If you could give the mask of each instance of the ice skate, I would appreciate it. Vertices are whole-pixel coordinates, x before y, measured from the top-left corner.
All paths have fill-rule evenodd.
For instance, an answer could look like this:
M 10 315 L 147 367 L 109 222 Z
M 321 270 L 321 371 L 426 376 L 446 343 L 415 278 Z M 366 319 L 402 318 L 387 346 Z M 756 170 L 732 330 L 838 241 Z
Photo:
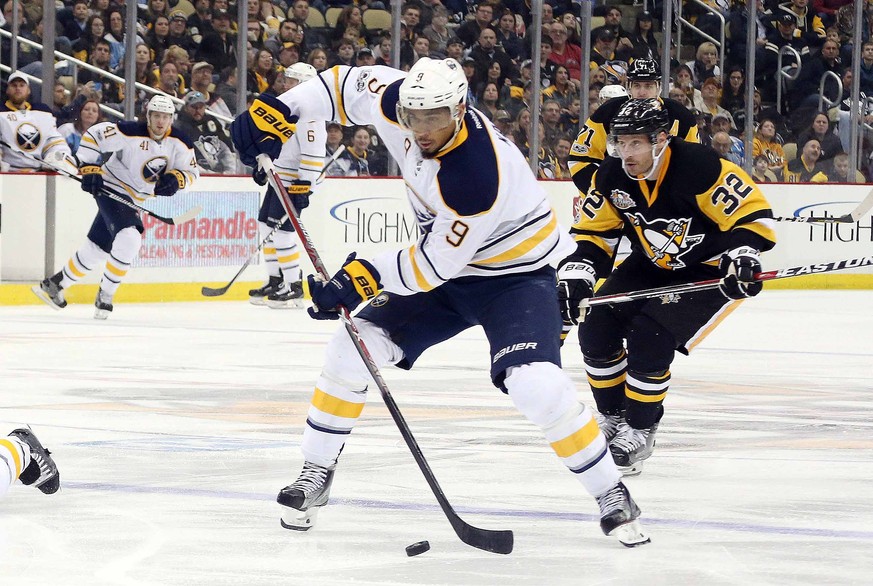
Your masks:
M 621 424 L 624 423 L 624 419 L 623 415 L 617 415 L 605 414 L 598 411 L 594 411 L 594 417 L 607 442 L 611 442 L 615 437 Z
M 301 531 L 308 531 L 314 524 L 319 508 L 327 504 L 335 467 L 326 468 L 306 461 L 298 479 L 292 484 L 282 489 L 277 498 L 277 502 L 287 508 L 283 510 L 280 522 L 283 528 Z
M 104 320 L 108 318 L 109 314 L 113 311 L 112 296 L 100 289 L 99 288 L 98 294 L 95 300 L 95 306 L 96 308 L 94 318 L 100 320 Z
M 59 310 L 67 306 L 67 302 L 64 298 L 63 289 L 60 285 L 63 275 L 61 271 L 56 274 L 45 279 L 38 284 L 32 287 L 33 293 L 44 302 L 55 310 Z
M 618 482 L 615 486 L 596 498 L 601 513 L 600 525 L 604 534 L 608 536 L 615 536 L 625 547 L 636 547 L 650 542 L 650 538 L 643 534 L 641 525 L 638 519 L 641 512 L 622 482 Z
M 40 442 L 30 429 L 21 428 L 13 431 L 9 434 L 28 444 L 31 456 L 31 463 L 20 473 L 19 480 L 26 485 L 33 485 L 45 494 L 54 494 L 59 488 L 59 472 L 56 465 L 49 452 Z
M 302 281 L 298 281 L 288 284 L 283 283 L 275 292 L 268 295 L 266 299 L 267 306 L 274 309 L 284 309 L 289 308 L 302 307 L 304 296 Z
M 617 466 L 624 476 L 636 476 L 642 472 L 643 462 L 653 454 L 655 443 L 655 434 L 658 426 L 657 422 L 649 429 L 636 429 L 622 421 L 615 437 L 610 443 L 610 450 Z
M 268 282 L 259 288 L 253 289 L 249 291 L 249 301 L 251 304 L 261 306 L 266 305 L 266 298 L 277 291 L 282 286 L 283 282 L 281 275 L 277 276 L 269 276 Z

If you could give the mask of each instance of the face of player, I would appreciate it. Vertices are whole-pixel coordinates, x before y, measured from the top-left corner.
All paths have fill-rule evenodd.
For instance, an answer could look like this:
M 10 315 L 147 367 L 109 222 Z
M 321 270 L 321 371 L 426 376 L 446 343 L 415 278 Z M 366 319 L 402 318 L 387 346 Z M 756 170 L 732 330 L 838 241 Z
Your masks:
M 149 112 L 148 117 L 148 129 L 152 139 L 158 140 L 162 139 L 170 130 L 172 122 L 172 114 L 161 112 Z
M 616 137 L 615 144 L 617 153 L 622 160 L 627 173 L 633 176 L 646 175 L 653 168 L 655 151 L 659 153 L 665 143 L 665 134 L 661 132 L 654 149 L 647 134 L 621 135 Z
M 7 89 L 7 96 L 13 104 L 20 104 L 26 101 L 30 94 L 30 86 L 22 80 L 17 79 L 8 84 Z
M 444 146 L 445 146 L 455 133 L 456 125 L 448 107 L 425 110 L 416 110 L 406 109 L 404 113 L 404 125 L 412 131 L 415 141 L 425 156 L 434 155 Z
M 291 89 L 295 87 L 301 83 L 299 79 L 287 77 L 285 79 L 285 87 L 286 91 Z
M 642 81 L 638 80 L 629 82 L 629 94 L 632 99 L 649 99 L 658 97 L 660 94 L 660 83 L 653 81 Z

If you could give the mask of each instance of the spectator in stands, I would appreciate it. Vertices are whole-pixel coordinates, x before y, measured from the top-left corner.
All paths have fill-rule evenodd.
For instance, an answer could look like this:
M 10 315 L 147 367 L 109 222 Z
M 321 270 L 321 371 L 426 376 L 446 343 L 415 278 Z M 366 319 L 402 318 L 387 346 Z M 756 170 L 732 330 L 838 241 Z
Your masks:
M 62 18 L 59 14 L 59 21 L 63 20 L 63 35 L 73 43 L 84 33 L 90 14 L 87 0 L 76 0 L 72 6 L 72 11 L 64 14 Z M 24 15 L 22 10 L 20 14 L 23 21 Z M 7 17 L 7 21 L 11 20 Z M 12 2 L 9 2 L 10 7 Z
M 702 102 L 702 95 L 699 89 L 695 88 L 693 82 L 693 73 L 688 65 L 683 64 L 676 67 L 673 71 L 673 83 L 671 87 L 680 89 L 684 91 L 690 105 L 686 106 L 690 109 L 696 108 L 695 104 Z
M 432 11 L 432 17 L 430 22 L 423 30 L 422 35 L 428 39 L 431 53 L 434 53 L 440 56 L 446 55 L 447 44 L 452 36 L 452 31 L 447 27 L 448 19 L 448 13 L 442 5 L 435 5 Z
M 378 54 L 376 57 L 376 65 L 392 66 L 391 52 L 392 44 L 391 38 L 388 36 L 382 36 L 378 43 Z
M 492 80 L 484 83 L 483 87 L 477 98 L 477 109 L 485 115 L 489 120 L 494 121 L 497 111 L 502 109 L 502 105 L 500 101 L 500 95 L 498 86 Z
M 203 172 L 221 174 L 228 174 L 236 172 L 237 166 L 236 158 L 233 152 L 231 140 L 225 126 L 218 121 L 213 115 L 206 112 L 207 106 L 207 97 L 199 91 L 193 90 L 184 96 L 184 105 L 179 113 L 176 124 L 194 144 L 194 150 L 197 161 Z
M 423 29 L 423 25 L 421 22 L 421 11 L 417 3 L 407 3 L 403 5 L 401 12 L 402 23 L 407 27 L 407 36 L 408 40 L 412 40 L 414 36 L 421 33 Z
M 275 13 L 276 8 L 270 0 L 248 0 L 247 7 L 249 15 L 249 21 L 257 20 L 264 28 L 267 36 L 272 36 L 277 33 L 281 21 L 277 17 Z
M 93 82 L 93 87 L 99 94 L 100 99 L 102 103 L 117 105 L 123 100 L 123 92 L 120 84 L 96 72 L 89 70 L 80 70 L 78 77 L 78 83 L 82 84 Z M 108 42 L 101 38 L 95 41 L 91 53 L 89 60 L 89 64 L 103 71 L 107 71 L 110 59 L 110 50 Z
M 545 144 L 550 150 L 555 144 L 558 137 L 562 134 L 562 130 L 560 126 L 561 114 L 561 105 L 557 100 L 551 99 L 544 99 L 541 114 L 541 126 L 544 130 L 544 136 Z
M 775 122 L 771 119 L 763 119 L 760 123 L 753 139 L 753 151 L 752 155 L 756 158 L 760 155 L 766 156 L 768 163 L 768 168 L 775 176 L 780 178 L 784 177 L 787 167 L 784 151 L 781 144 L 776 139 L 776 127 Z
M 568 167 L 568 158 L 573 141 L 566 135 L 562 135 L 558 137 L 555 145 L 554 152 L 555 158 L 557 163 L 556 168 L 556 179 L 571 179 L 571 174 Z
M 834 73 L 839 77 L 842 72 L 839 59 L 839 45 L 833 41 L 825 41 L 822 45 L 820 54 L 803 64 L 800 73 L 788 98 L 792 113 L 799 108 L 810 107 L 817 107 L 819 96 L 819 86 L 823 75 L 829 71 Z M 836 88 L 836 82 L 829 77 L 825 83 L 824 90 L 825 94 L 835 101 L 840 96 Z
M 523 41 L 516 32 L 516 19 L 515 15 L 511 10 L 505 9 L 501 14 L 498 23 L 497 33 L 498 43 L 516 65 L 525 59 L 527 55 L 526 47 Z
M 187 29 L 195 43 L 199 45 L 204 34 L 212 31 L 211 19 L 212 14 L 209 0 L 194 0 L 193 3 L 195 10 L 188 18 L 187 23 Z
M 368 160 L 371 138 L 369 131 L 365 126 L 357 126 L 354 131 L 351 142 L 337 161 L 345 168 L 344 176 L 365 176 L 370 175 Z
M 462 62 L 462 66 L 468 86 L 467 93 L 467 103 L 468 107 L 476 107 L 477 101 L 475 90 L 478 86 L 479 80 L 477 73 L 477 64 L 475 60 L 467 56 Z
M 718 101 L 721 90 L 721 85 L 717 77 L 710 77 L 706 79 L 701 88 L 701 100 L 693 105 L 697 110 L 707 113 L 714 117 L 719 113 L 729 118 L 731 123 L 731 128 L 736 128 L 735 124 L 731 115 L 726 109 L 719 105 Z
M 496 46 L 497 37 L 493 29 L 487 28 L 481 31 L 478 42 L 471 50 L 468 56 L 476 62 L 476 75 L 478 80 L 483 80 L 487 79 L 488 69 L 492 62 L 496 61 L 500 64 L 501 72 L 505 75 L 512 75 L 513 69 L 511 59 L 503 50 Z
M 495 126 L 505 137 L 509 136 L 512 129 L 512 118 L 508 111 L 500 109 L 496 112 L 493 119 Z
M 579 20 L 573 13 L 571 10 L 562 14 L 560 21 L 566 26 L 568 33 L 567 42 L 582 47 L 581 36 L 581 28 Z
M 151 28 L 146 34 L 145 39 L 152 53 L 152 60 L 158 63 L 162 61 L 164 54 L 169 47 L 169 21 L 167 17 L 162 15 L 156 17 Z
M 359 49 L 356 55 L 355 65 L 360 67 L 365 66 L 370 66 L 375 65 L 375 57 L 372 49 L 368 47 L 364 47 Z
M 814 138 L 810 138 L 803 144 L 801 156 L 787 164 L 784 174 L 784 181 L 791 183 L 805 183 L 810 182 L 813 177 L 820 172 L 823 172 L 825 168 L 820 161 L 821 146 L 818 140 Z
M 295 38 L 299 31 L 299 26 L 294 20 L 286 19 L 281 24 L 277 34 L 271 37 L 264 42 L 264 48 L 268 49 L 278 60 L 281 49 L 295 44 Z
M 145 26 L 147 28 L 153 26 L 154 21 L 160 16 L 167 17 L 169 16 L 168 4 L 166 0 L 147 0 L 145 6 L 139 4 L 137 7 L 139 11 L 139 15 L 138 19 L 141 26 Z
M 116 6 L 114 6 L 106 12 L 107 30 L 103 37 L 110 45 L 110 69 L 114 71 L 121 65 L 125 50 L 124 39 L 125 41 L 125 28 L 124 11 Z
M 813 11 L 820 16 L 825 24 L 831 24 L 835 21 L 838 10 L 843 6 L 853 4 L 852 0 L 813 0 Z
M 201 93 L 205 98 L 207 107 L 214 112 L 229 118 L 233 116 L 230 105 L 226 103 L 224 99 L 214 91 L 210 91 L 212 87 L 212 81 L 214 69 L 210 63 L 204 62 L 198 62 L 191 67 L 191 89 L 188 93 L 195 91 Z
M 81 36 L 72 45 L 73 57 L 82 61 L 88 62 L 90 58 L 90 54 L 96 40 L 102 39 L 105 33 L 105 27 L 103 17 L 99 15 L 89 16 L 86 22 L 86 26 Z
M 325 160 L 332 157 L 343 141 L 343 129 L 340 124 L 330 121 L 327 125 L 326 152 Z M 346 167 L 337 160 L 329 164 L 324 174 L 329 177 L 344 176 Z
M 738 65 L 745 66 L 746 60 L 748 20 L 748 10 L 746 0 L 732 2 L 730 13 L 726 17 L 726 65 Z M 767 44 L 767 36 L 769 29 L 767 25 L 763 0 L 756 0 L 757 5 L 755 29 L 755 51 L 760 50 Z
M 692 80 L 695 87 L 701 87 L 704 81 L 710 78 L 715 78 L 720 81 L 721 71 L 718 64 L 718 51 L 714 43 L 705 40 L 698 47 L 696 53 L 696 59 L 685 64 L 691 69 L 692 75 Z
M 220 99 L 225 104 L 232 116 L 236 116 L 238 96 L 237 87 L 237 78 L 236 67 L 232 66 L 228 66 L 220 71 L 219 76 L 219 80 L 215 87 L 214 95 L 216 99 Z
M 321 48 L 319 47 L 312 50 L 307 58 L 307 62 L 314 67 L 319 72 L 323 71 L 327 68 L 328 62 L 328 57 L 326 52 Z
M 305 34 L 308 27 L 307 20 L 309 16 L 310 7 L 308 0 L 294 0 L 289 9 L 287 14 L 287 18 L 293 20 L 301 27 L 302 27 Z
M 727 86 L 722 93 L 719 104 L 733 116 L 734 112 L 744 109 L 746 92 L 744 70 L 741 66 L 736 65 L 729 68 L 727 77 L 728 81 Z
M 650 12 L 641 11 L 637 14 L 634 28 L 629 36 L 625 37 L 631 45 L 627 54 L 628 60 L 641 59 L 647 59 L 660 61 L 660 52 L 657 40 L 654 33 L 653 18 Z
M 520 150 L 527 145 L 528 137 L 531 127 L 531 113 L 529 108 L 523 106 L 516 114 L 511 133 L 513 142 Z M 526 157 L 528 152 L 522 151 Z
M 505 105 L 507 110 L 516 120 L 521 110 L 530 110 L 531 99 L 533 87 L 533 81 L 525 81 L 521 92 L 511 92 L 511 97 Z
M 568 135 L 575 136 L 577 135 L 579 128 L 581 109 L 581 103 L 580 96 L 576 95 L 571 99 L 567 108 L 562 111 L 559 125 L 563 133 Z M 600 87 L 597 91 L 599 95 Z
M 196 54 L 196 61 L 205 61 L 211 63 L 219 71 L 225 68 L 236 64 L 236 35 L 230 32 L 231 25 L 229 13 L 220 11 L 214 11 L 212 17 L 212 31 L 204 35 Z M 297 0 L 302 3 L 307 0 Z
M 769 182 L 776 182 L 778 181 L 777 177 L 769 167 L 769 158 L 761 153 L 760 155 L 755 156 L 752 171 L 752 178 L 756 183 Z
M 550 34 L 552 41 L 552 50 L 549 59 L 557 65 L 562 65 L 566 66 L 570 74 L 571 79 L 577 80 L 581 80 L 582 55 L 581 46 L 570 44 L 567 40 L 568 34 L 567 27 L 561 22 L 556 21 L 551 24 L 549 28 Z
M 809 139 L 815 139 L 819 142 L 820 148 L 820 154 L 819 161 L 825 163 L 831 160 L 834 156 L 843 151 L 839 137 L 833 132 L 828 115 L 824 112 L 819 112 L 814 115 L 812 122 L 808 128 L 798 135 L 797 144 L 801 145 L 806 143 Z
M 764 88 L 764 95 L 768 102 L 776 102 L 776 86 L 777 78 L 776 73 L 779 52 L 784 46 L 789 46 L 799 53 L 802 63 L 809 59 L 809 48 L 806 42 L 796 34 L 796 20 L 790 14 L 782 14 L 776 20 L 776 28 L 768 33 L 766 45 L 756 52 L 756 81 L 759 87 Z M 783 70 L 791 70 L 800 65 L 792 53 L 789 52 L 783 55 L 782 62 Z
M 345 65 L 350 66 L 354 65 L 354 62 L 356 50 L 354 45 L 350 41 L 342 39 L 336 46 L 333 56 L 329 62 L 329 68 L 338 65 Z
M 191 61 L 188 52 L 181 47 L 173 45 L 168 48 L 163 57 L 162 62 L 171 62 L 175 64 L 178 72 L 178 90 L 183 96 L 187 91 L 190 84 L 190 75 Z
M 873 41 L 867 41 L 862 46 L 860 69 L 860 91 L 868 95 L 873 95 Z
M 590 56 L 591 60 L 589 64 L 589 69 L 596 69 L 609 62 L 615 59 L 616 36 L 609 30 L 602 30 L 595 38 L 594 44 Z
M 180 10 L 175 10 L 170 13 L 168 41 L 169 46 L 178 46 L 185 50 L 191 58 L 196 53 L 198 45 L 191 37 L 187 29 L 187 18 L 184 12 Z
M 810 182 L 819 183 L 864 183 L 864 178 L 860 171 L 852 169 L 848 153 L 841 152 L 833 157 L 830 168 L 813 176 Z
M 255 52 L 255 57 L 252 66 L 248 69 L 247 84 L 247 91 L 257 94 L 265 92 L 269 88 L 268 73 L 274 70 L 274 61 L 271 53 L 265 49 L 260 49 Z
M 740 142 L 726 132 L 722 131 L 715 131 L 712 136 L 711 143 L 711 147 L 718 153 L 721 158 L 728 160 L 740 166 L 744 166 L 744 156 L 738 149 L 735 141 Z
M 480 2 L 477 7 L 474 19 L 465 21 L 456 31 L 456 36 L 468 47 L 472 46 L 480 39 L 482 31 L 486 29 L 491 29 L 491 23 L 494 18 L 494 10 L 492 5 L 486 2 Z
M 693 106 L 690 101 L 686 92 L 683 88 L 674 86 L 669 89 L 668 94 L 669 98 L 678 102 L 689 110 L 693 108 Z
M 571 82 L 568 69 L 562 65 L 557 65 L 554 70 L 551 85 L 542 91 L 543 99 L 547 98 L 555 100 L 560 104 L 561 110 L 567 110 L 573 98 L 578 97 L 579 93 L 577 86 Z
M 820 17 L 816 14 L 810 11 L 808 7 L 809 0 L 790 0 L 789 2 L 783 3 L 778 5 L 777 9 L 773 11 L 774 19 L 784 15 L 788 15 L 795 19 L 797 26 L 800 35 L 807 44 L 812 47 L 820 47 L 826 38 L 826 33 L 824 25 Z
M 71 153 L 75 154 L 78 149 L 83 133 L 95 124 L 102 121 L 102 115 L 99 107 L 100 101 L 93 99 L 88 99 L 82 105 L 78 112 L 74 121 L 63 124 L 58 128 L 59 133 L 64 137 L 70 148 Z
M 594 43 L 599 33 L 604 30 L 608 30 L 612 32 L 617 41 L 616 52 L 619 56 L 617 58 L 625 60 L 629 57 L 633 46 L 629 33 L 622 28 L 621 24 L 622 14 L 621 9 L 617 6 L 613 5 L 608 7 L 604 15 L 605 23 L 591 31 L 591 43 Z
M 510 97 L 510 91 L 509 78 L 504 75 L 501 69 L 499 62 L 495 61 L 490 64 L 490 65 L 487 71 L 485 81 L 478 86 L 477 90 L 480 91 L 486 82 L 489 83 L 494 83 L 498 89 L 500 102 L 506 102 Z
M 166 61 L 160 67 L 158 73 L 158 82 L 155 88 L 173 97 L 181 98 L 182 94 L 179 90 L 179 80 L 178 69 L 173 61 Z
M 551 78 L 556 65 L 550 58 L 552 50 L 552 42 L 550 37 L 544 34 L 541 39 L 541 52 L 540 75 L 540 80 L 541 88 L 545 89 L 547 87 L 551 84 Z

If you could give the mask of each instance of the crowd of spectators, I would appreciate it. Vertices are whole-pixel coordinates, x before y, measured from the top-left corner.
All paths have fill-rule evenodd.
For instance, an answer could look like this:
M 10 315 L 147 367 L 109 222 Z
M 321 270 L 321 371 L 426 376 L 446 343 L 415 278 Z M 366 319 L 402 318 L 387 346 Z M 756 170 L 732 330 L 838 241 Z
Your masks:
M 389 65 L 393 60 L 389 3 L 366 0 L 246 0 L 248 30 L 240 31 L 236 21 L 237 7 L 228 0 L 151 0 L 139 5 L 136 31 L 126 31 L 124 0 L 58 0 L 56 48 L 101 69 L 123 75 L 126 35 L 136 34 L 135 80 L 184 101 L 178 120 L 196 143 L 204 172 L 235 173 L 225 121 L 237 113 L 237 35 L 246 34 L 245 81 L 247 103 L 260 94 L 280 94 L 286 89 L 283 69 L 302 60 L 320 71 L 335 65 Z M 853 23 L 852 3 L 843 0 L 759 0 L 755 27 L 756 78 L 749 81 L 745 76 L 747 15 L 745 0 L 706 0 L 707 5 L 725 17 L 725 63 L 720 63 L 718 46 L 690 32 L 682 39 L 696 43 L 671 59 L 669 95 L 697 114 L 702 141 L 737 163 L 745 163 L 743 136 L 747 83 L 755 84 L 754 175 L 761 181 L 835 181 L 856 170 L 844 169 L 848 149 Z M 577 3 L 570 0 L 547 0 L 542 6 L 541 79 L 532 80 L 531 3 L 521 0 L 408 0 L 401 8 L 399 64 L 405 70 L 423 56 L 458 59 L 469 81 L 468 103 L 490 119 L 527 157 L 530 153 L 531 105 L 534 83 L 542 88 L 539 175 L 544 178 L 568 178 L 567 156 L 579 129 L 582 100 L 587 100 L 589 114 L 597 108 L 602 87 L 624 83 L 628 64 L 637 58 L 661 59 L 659 18 L 635 6 L 608 4 L 593 7 L 598 24 L 584 40 Z M 73 85 L 68 70 L 62 70 L 54 105 L 61 130 L 74 150 L 84 130 L 104 117 L 96 105 L 103 104 L 120 109 L 127 87 L 80 68 Z M 328 126 L 328 154 L 344 143 L 347 148 L 327 174 L 349 176 L 388 174 L 391 160 L 372 128 Z M 860 69 L 864 116 L 873 124 L 873 1 L 868 1 L 860 27 L 864 40 Z M 21 0 L 20 35 L 39 42 L 42 36 L 42 2 Z M 711 37 L 721 38 L 721 20 L 687 2 L 684 14 Z M 18 56 L 18 68 L 39 77 L 41 53 L 21 44 Z M 781 65 L 792 78 L 777 105 L 776 68 L 779 51 L 785 45 L 797 52 L 786 54 Z M 829 76 L 824 85 L 825 107 L 820 107 L 819 82 L 827 71 L 842 79 L 842 88 Z M 11 29 L 12 0 L 3 4 L 4 29 Z M 148 92 L 135 90 L 138 113 L 149 97 Z M 4 62 L 8 62 L 10 43 L 4 38 L 0 47 Z M 591 45 L 591 63 L 583 63 L 583 42 Z M 589 87 L 581 88 L 582 70 L 589 69 Z

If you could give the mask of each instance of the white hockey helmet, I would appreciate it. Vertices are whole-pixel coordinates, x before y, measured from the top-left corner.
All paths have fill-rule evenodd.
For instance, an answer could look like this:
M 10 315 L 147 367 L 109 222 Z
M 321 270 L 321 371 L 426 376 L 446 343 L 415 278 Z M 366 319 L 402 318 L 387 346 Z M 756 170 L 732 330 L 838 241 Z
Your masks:
M 284 71 L 284 76 L 287 78 L 295 79 L 302 83 L 316 77 L 318 74 L 317 70 L 311 65 L 307 63 L 297 62 L 288 67 Z
M 600 90 L 598 97 L 601 104 L 611 99 L 619 97 L 626 97 L 629 95 L 627 90 L 623 85 L 617 84 L 604 85 Z
M 148 101 L 146 108 L 146 113 L 155 112 L 160 112 L 175 115 L 176 111 L 175 103 L 166 95 L 162 94 L 156 94 Z
M 443 108 L 448 108 L 452 118 L 460 128 L 462 107 L 467 99 L 468 83 L 462 67 L 456 60 L 449 58 L 440 60 L 423 57 L 414 64 L 399 88 L 399 100 L 397 104 L 398 121 L 407 128 L 405 110 L 429 110 Z

